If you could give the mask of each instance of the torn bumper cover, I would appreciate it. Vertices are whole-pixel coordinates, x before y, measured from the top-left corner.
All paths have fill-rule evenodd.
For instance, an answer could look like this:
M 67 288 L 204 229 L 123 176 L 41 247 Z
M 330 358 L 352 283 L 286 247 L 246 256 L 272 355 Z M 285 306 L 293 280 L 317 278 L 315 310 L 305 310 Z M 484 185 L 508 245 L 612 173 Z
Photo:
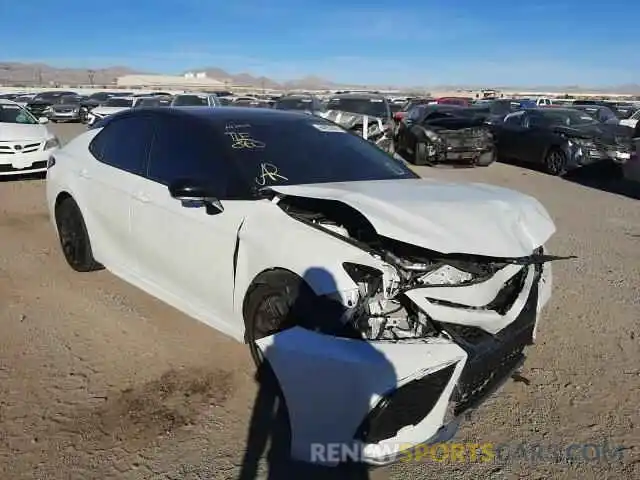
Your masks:
M 449 440 L 455 433 L 462 414 L 476 407 L 507 380 L 524 361 L 524 348 L 534 341 L 539 313 L 551 295 L 551 267 L 549 263 L 526 265 L 508 265 L 484 281 L 466 285 L 419 287 L 405 293 L 436 327 L 439 334 L 420 338 L 404 338 L 392 340 L 362 340 L 329 335 L 295 327 L 261 339 L 257 343 L 275 372 L 287 404 L 291 429 L 292 455 L 295 459 L 330 465 L 347 460 L 355 460 L 375 465 L 392 463 L 405 453 L 425 444 Z

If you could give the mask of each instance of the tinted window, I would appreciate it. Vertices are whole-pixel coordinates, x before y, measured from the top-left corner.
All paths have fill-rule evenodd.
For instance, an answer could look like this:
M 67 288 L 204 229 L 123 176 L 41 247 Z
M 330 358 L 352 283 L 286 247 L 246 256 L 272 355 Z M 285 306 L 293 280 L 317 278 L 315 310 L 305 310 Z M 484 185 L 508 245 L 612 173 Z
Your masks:
M 138 116 L 136 117 L 128 117 L 111 121 L 92 141 L 89 148 L 92 154 L 99 160 L 104 163 L 123 170 L 139 175 L 143 174 L 153 133 L 150 116 Z
M 210 130 L 204 125 L 180 118 L 163 118 L 154 123 L 155 131 L 154 140 L 152 144 L 148 172 L 148 179 L 167 185 L 178 179 L 189 179 L 204 180 L 213 187 L 220 192 L 220 198 L 226 198 L 230 195 L 228 182 L 229 172 L 221 158 L 221 151 L 215 148 L 215 140 Z
M 524 118 L 525 118 L 524 112 L 516 112 L 506 116 L 504 119 L 504 123 L 508 125 L 517 126 L 522 126 Z

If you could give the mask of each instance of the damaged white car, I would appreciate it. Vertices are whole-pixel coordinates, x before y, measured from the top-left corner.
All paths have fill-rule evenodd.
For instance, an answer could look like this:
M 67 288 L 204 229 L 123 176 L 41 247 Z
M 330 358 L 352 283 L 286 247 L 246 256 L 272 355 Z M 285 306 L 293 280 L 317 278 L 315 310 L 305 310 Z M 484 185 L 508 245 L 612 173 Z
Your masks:
M 339 445 L 359 449 L 358 460 L 373 464 L 390 463 L 406 449 L 451 437 L 462 414 L 477 406 L 522 364 L 525 348 L 534 341 L 539 314 L 551 294 L 551 267 L 543 246 L 555 231 L 554 223 L 538 200 L 510 190 L 482 184 L 458 184 L 420 178 L 403 164 L 370 143 L 321 118 L 293 112 L 222 107 L 217 109 L 173 108 L 118 113 L 70 142 L 50 159 L 47 180 L 48 204 L 66 260 L 76 271 L 106 269 L 208 325 L 249 344 L 258 365 L 267 360 L 277 378 L 288 412 L 291 454 L 297 459 L 334 463 L 316 452 Z

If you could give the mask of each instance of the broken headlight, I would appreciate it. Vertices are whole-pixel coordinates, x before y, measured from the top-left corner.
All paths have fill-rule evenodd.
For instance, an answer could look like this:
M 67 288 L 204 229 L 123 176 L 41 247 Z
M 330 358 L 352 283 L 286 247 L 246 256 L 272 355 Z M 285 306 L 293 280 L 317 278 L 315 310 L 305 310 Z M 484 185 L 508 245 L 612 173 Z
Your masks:
M 443 266 L 432 271 L 424 275 L 418 279 L 419 283 L 429 286 L 449 286 L 470 283 L 474 278 L 473 274 L 456 268 L 449 265 L 443 265 Z
M 402 280 L 395 267 L 384 263 L 381 270 L 367 266 L 350 263 L 343 264 L 345 270 L 358 286 L 358 301 L 346 311 L 346 321 L 350 326 L 352 331 L 357 332 L 361 338 L 372 340 L 394 340 L 432 336 L 435 332 L 435 328 L 430 323 L 426 315 L 417 308 L 401 291 Z

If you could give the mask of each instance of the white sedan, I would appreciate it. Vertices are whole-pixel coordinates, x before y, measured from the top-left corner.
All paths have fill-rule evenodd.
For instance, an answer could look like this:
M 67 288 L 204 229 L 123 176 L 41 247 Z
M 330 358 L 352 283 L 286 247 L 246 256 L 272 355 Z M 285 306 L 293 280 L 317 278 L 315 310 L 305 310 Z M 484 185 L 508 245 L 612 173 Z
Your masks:
M 49 120 L 44 117 L 37 119 L 25 108 L 14 102 L 8 100 L 0 99 L 0 176 L 28 174 L 46 171 L 47 163 L 50 156 L 59 146 L 59 140 L 49 131 L 45 125 Z
M 483 184 L 458 184 L 420 178 L 403 163 L 329 121 L 304 114 L 265 109 L 188 107 L 128 111 L 114 115 L 69 143 L 55 155 L 47 174 L 48 205 L 67 262 L 78 272 L 106 269 L 189 315 L 249 345 L 257 364 L 275 375 L 272 385 L 287 405 L 290 449 L 293 458 L 329 464 L 344 460 L 336 451 L 370 464 L 385 464 L 419 445 L 451 438 L 463 413 L 473 409 L 521 367 L 525 348 L 534 341 L 539 314 L 551 295 L 551 267 L 543 246 L 556 230 L 553 222 L 539 201 L 514 191 Z

